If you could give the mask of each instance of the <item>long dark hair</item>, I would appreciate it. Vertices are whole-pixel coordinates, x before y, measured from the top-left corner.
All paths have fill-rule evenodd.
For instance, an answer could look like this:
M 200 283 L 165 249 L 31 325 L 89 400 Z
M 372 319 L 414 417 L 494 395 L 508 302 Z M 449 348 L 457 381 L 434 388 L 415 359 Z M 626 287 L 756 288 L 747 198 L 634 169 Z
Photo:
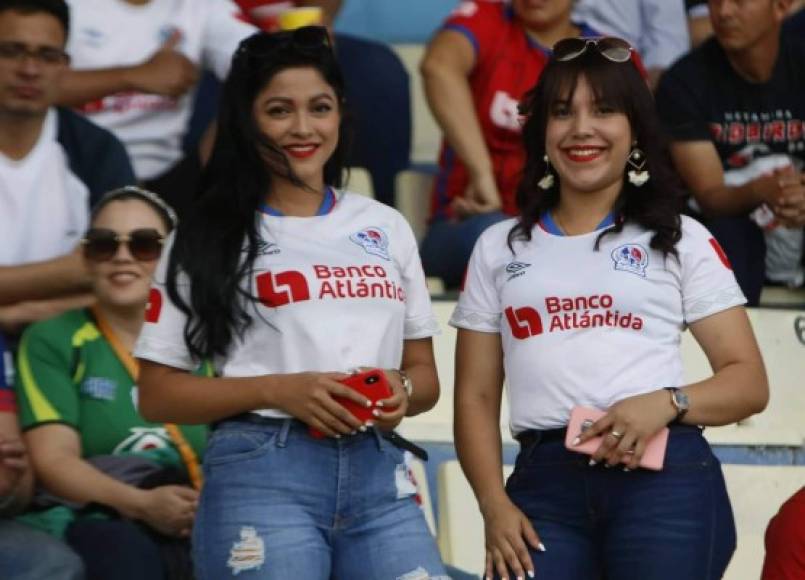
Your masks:
M 605 235 L 622 231 L 625 222 L 634 222 L 655 233 L 649 245 L 665 254 L 677 255 L 675 246 L 681 237 L 681 213 L 684 197 L 677 176 L 672 170 L 667 148 L 660 129 L 653 98 L 641 75 L 631 61 L 624 63 L 611 62 L 594 50 L 588 50 L 583 54 L 569 61 L 550 60 L 536 86 L 526 95 L 519 110 L 525 118 L 523 132 L 526 160 L 522 178 L 516 194 L 516 201 L 520 213 L 519 220 L 509 233 L 508 243 L 511 250 L 515 240 L 530 240 L 532 229 L 543 213 L 557 206 L 559 201 L 560 179 L 555 175 L 555 185 L 546 191 L 537 185 L 546 172 L 545 139 L 548 120 L 556 102 L 572 99 L 579 77 L 583 75 L 589 84 L 595 98 L 627 116 L 639 149 L 645 153 L 650 179 L 640 188 L 625 179 L 623 187 L 611 210 L 618 218 L 614 226 L 603 231 L 596 240 L 595 250 Z
M 185 341 L 191 354 L 199 359 L 225 355 L 234 338 L 241 337 L 252 321 L 248 306 L 256 299 L 242 281 L 250 279 L 260 243 L 256 213 L 277 176 L 302 187 L 306 186 L 294 173 L 282 150 L 259 130 L 253 116 L 253 104 L 257 95 L 277 73 L 290 68 L 307 67 L 317 70 L 333 89 L 339 101 L 342 125 L 338 146 L 324 168 L 324 183 L 337 187 L 341 186 L 347 146 L 344 127 L 344 86 L 342 76 L 326 36 L 315 42 L 295 31 L 270 34 L 258 33 L 244 40 L 234 55 L 230 72 L 223 86 L 217 122 L 218 129 L 211 157 L 202 175 L 199 191 L 187 218 L 179 225 L 168 268 L 167 290 L 171 299 L 188 317 L 184 330 Z M 182 297 L 180 275 L 189 277 L 189 296 Z

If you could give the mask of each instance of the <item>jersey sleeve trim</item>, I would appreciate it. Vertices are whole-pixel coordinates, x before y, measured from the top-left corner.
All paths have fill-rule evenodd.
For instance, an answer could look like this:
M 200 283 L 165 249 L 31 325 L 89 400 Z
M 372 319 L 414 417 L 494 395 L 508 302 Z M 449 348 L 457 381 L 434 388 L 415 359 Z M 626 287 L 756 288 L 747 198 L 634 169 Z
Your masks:
M 690 300 L 686 306 L 685 310 L 686 314 L 686 322 L 689 324 L 736 306 L 744 305 L 746 300 L 739 286 L 735 285 L 715 291 L 699 297 Z
M 37 428 L 49 425 L 63 425 L 68 427 L 74 430 L 80 436 L 80 430 L 78 425 L 68 422 L 62 419 L 56 420 L 50 420 L 38 422 L 22 426 L 21 429 L 23 433 L 31 431 Z
M 434 316 L 428 316 L 428 317 L 406 320 L 404 324 L 404 339 L 408 340 L 433 337 L 440 334 L 440 328 L 438 322 Z
M 457 306 L 452 315 L 449 322 L 450 326 L 482 332 L 495 333 L 500 333 L 500 323 L 501 317 L 500 313 L 494 313 L 478 312 Z
M 135 357 L 191 372 L 195 371 L 199 368 L 199 364 L 194 362 L 187 357 L 187 352 L 183 345 L 179 347 L 173 344 L 151 337 L 143 337 L 142 334 L 137 343 L 134 353 Z
M 41 388 L 37 383 L 32 370 L 28 353 L 28 343 L 25 338 L 21 343 L 18 358 L 18 368 L 20 380 L 23 390 L 30 406 L 35 424 L 45 422 L 62 421 L 62 418 L 44 394 Z
M 465 36 L 473 47 L 475 56 L 477 58 L 480 51 L 480 45 L 475 33 L 466 26 L 455 23 L 450 23 L 443 26 L 441 30 L 452 30 Z

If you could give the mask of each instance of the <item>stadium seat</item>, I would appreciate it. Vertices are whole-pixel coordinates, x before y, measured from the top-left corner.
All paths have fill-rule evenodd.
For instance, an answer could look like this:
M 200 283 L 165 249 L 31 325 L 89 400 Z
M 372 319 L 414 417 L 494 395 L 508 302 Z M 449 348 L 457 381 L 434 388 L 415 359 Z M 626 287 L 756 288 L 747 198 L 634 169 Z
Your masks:
M 769 520 L 784 502 L 805 483 L 805 466 L 724 465 L 724 473 L 734 512 L 738 534 L 738 546 L 723 580 L 757 580 L 760 576 L 764 555 L 764 533 Z M 441 554 L 446 563 L 471 571 L 482 571 L 484 563 L 484 537 L 483 522 L 473 493 L 457 461 L 447 461 L 441 465 L 438 472 L 439 518 L 437 539 Z M 504 479 L 512 472 L 512 465 L 504 467 Z
M 397 44 L 391 46 L 400 58 L 409 74 L 413 122 L 413 135 L 411 156 L 412 162 L 423 164 L 433 164 L 437 163 L 441 140 L 441 131 L 430 111 L 425 95 L 419 70 L 419 66 L 425 50 L 425 44 Z
M 349 176 L 346 187 L 349 191 L 363 195 L 370 198 L 374 199 L 374 192 L 370 173 L 366 169 L 359 167 L 351 167 L 349 170 Z
M 425 172 L 414 170 L 405 170 L 397 174 L 395 185 L 395 207 L 406 217 L 414 232 L 417 242 L 421 242 L 426 230 L 430 204 L 430 194 L 433 181 L 433 175 Z
M 791 289 L 784 287 L 763 287 L 760 298 L 760 307 L 789 308 L 796 308 L 805 310 L 805 289 Z

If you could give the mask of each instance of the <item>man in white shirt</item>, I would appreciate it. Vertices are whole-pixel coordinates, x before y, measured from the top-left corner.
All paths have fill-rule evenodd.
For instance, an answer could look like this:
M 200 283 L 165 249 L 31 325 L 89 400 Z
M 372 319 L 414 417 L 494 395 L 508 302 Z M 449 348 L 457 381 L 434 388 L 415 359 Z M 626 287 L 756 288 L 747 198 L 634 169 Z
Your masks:
M 10 0 L 0 5 L 0 326 L 13 331 L 21 324 L 57 313 L 64 309 L 86 301 L 87 280 L 76 248 L 88 224 L 89 210 L 93 200 L 109 189 L 132 183 L 134 179 L 125 151 L 115 137 L 72 112 L 54 107 L 61 76 L 67 68 L 69 58 L 64 50 L 67 34 L 68 12 L 63 0 Z

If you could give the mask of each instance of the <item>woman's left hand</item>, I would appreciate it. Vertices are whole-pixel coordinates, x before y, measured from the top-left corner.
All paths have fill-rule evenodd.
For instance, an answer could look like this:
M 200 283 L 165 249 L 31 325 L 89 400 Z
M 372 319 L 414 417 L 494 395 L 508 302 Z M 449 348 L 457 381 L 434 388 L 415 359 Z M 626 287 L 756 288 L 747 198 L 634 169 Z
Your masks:
M 629 469 L 636 469 L 645 450 L 648 440 L 676 417 L 676 411 L 672 404 L 669 392 L 663 389 L 623 399 L 608 409 L 607 413 L 597 421 L 579 437 L 579 444 L 600 435 L 604 438 L 597 451 L 593 454 L 591 460 L 597 463 L 605 461 L 608 466 L 623 464 Z
M 399 372 L 393 369 L 386 369 L 384 372 L 393 393 L 391 397 L 378 401 L 377 406 L 373 413 L 376 418 L 374 422 L 377 427 L 384 431 L 390 431 L 396 428 L 405 416 L 408 409 L 409 401 L 408 396 L 403 386 Z

